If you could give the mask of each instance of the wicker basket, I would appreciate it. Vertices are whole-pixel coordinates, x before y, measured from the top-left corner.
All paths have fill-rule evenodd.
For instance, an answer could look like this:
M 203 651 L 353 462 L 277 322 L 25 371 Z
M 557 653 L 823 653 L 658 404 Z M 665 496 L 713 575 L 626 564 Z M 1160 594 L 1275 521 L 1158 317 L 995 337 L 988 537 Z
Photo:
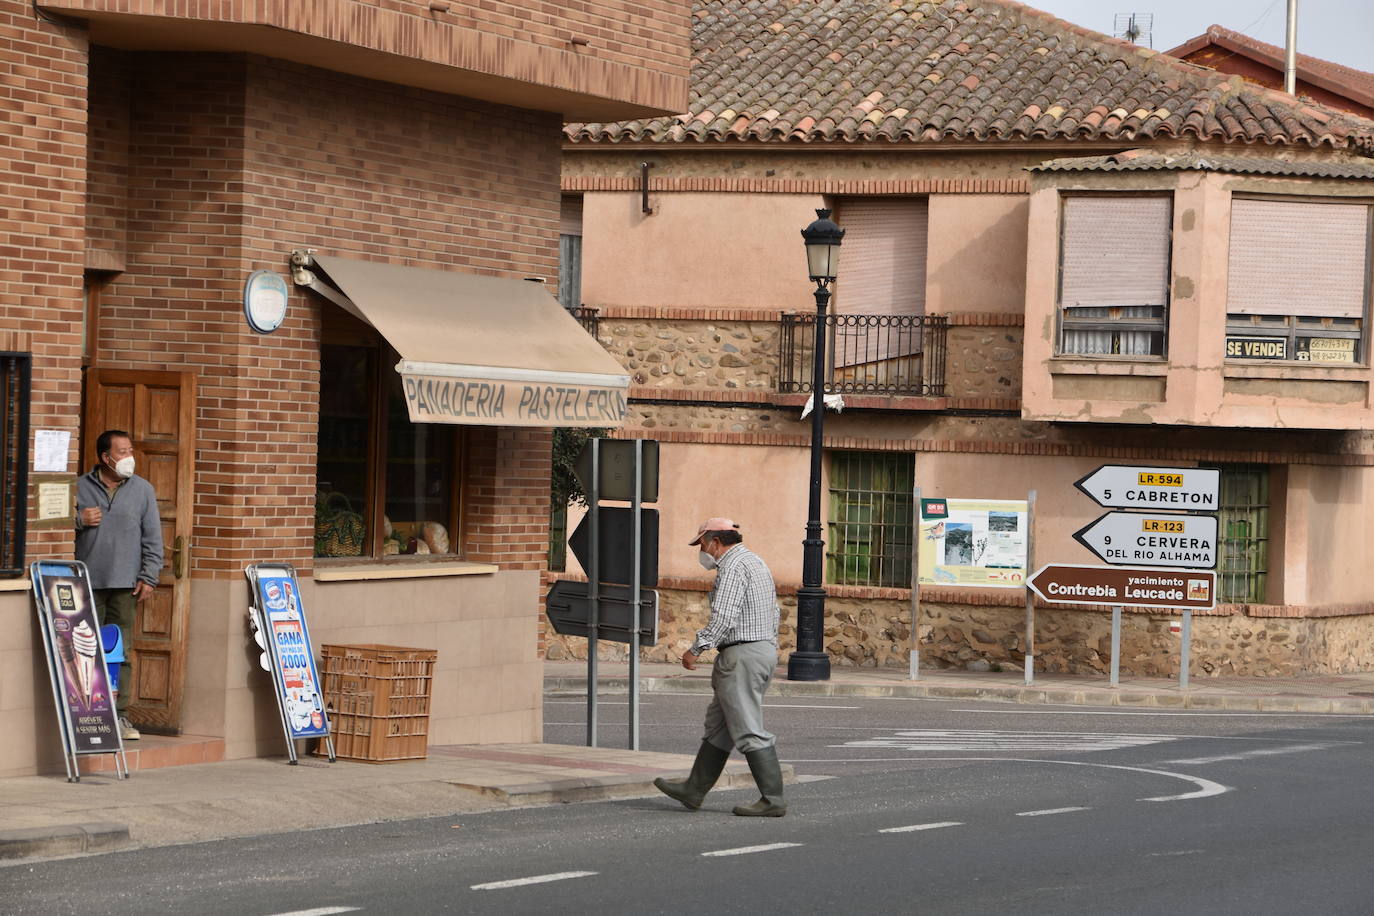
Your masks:
M 337 757 L 368 762 L 390 762 L 427 757 L 430 696 L 437 650 L 379 645 L 321 645 L 323 692 Z

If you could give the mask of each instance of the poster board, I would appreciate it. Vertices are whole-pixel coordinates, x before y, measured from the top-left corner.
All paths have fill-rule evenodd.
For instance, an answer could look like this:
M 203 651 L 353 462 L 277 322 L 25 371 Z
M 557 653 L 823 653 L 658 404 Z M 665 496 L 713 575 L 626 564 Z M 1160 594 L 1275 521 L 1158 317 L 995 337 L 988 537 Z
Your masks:
M 918 581 L 920 585 L 996 588 L 1023 588 L 1026 582 L 1028 549 L 1030 540 L 1028 502 L 1024 500 L 1005 500 L 924 498 L 920 500 Z
M 68 781 L 80 781 L 78 756 L 114 753 L 117 778 L 128 778 L 129 772 L 109 678 L 92 589 L 85 564 L 78 561 L 44 561 L 33 562 L 29 571 L 59 721 Z
M 291 765 L 298 763 L 294 741 L 309 738 L 324 738 L 327 744 L 329 760 L 333 762 L 335 758 L 322 691 L 322 684 L 315 660 L 303 603 L 294 568 L 289 564 L 253 564 L 245 569 L 251 588 L 250 619 L 256 641 L 263 650 L 261 659 L 272 680 Z

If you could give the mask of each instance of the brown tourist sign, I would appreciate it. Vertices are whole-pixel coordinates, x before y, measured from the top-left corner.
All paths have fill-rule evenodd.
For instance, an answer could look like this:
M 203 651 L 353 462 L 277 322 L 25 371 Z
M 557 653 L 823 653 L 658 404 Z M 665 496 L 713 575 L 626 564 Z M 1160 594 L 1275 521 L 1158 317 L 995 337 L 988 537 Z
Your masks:
M 1045 601 L 1053 603 L 1122 606 L 1184 610 L 1211 610 L 1216 604 L 1216 579 L 1214 571 L 1197 569 L 1175 570 L 1141 567 L 1048 564 L 1040 568 L 1028 582 L 1029 587 Z

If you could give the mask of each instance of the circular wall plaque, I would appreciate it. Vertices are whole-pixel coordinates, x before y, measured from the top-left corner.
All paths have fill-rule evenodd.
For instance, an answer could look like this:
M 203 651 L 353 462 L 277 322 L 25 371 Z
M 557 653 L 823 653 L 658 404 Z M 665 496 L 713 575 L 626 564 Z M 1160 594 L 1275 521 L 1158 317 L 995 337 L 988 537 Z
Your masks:
M 270 270 L 263 269 L 253 272 L 246 281 L 244 291 L 244 309 L 248 324 L 254 331 L 265 334 L 273 331 L 281 325 L 285 317 L 288 298 L 288 288 L 284 278 Z

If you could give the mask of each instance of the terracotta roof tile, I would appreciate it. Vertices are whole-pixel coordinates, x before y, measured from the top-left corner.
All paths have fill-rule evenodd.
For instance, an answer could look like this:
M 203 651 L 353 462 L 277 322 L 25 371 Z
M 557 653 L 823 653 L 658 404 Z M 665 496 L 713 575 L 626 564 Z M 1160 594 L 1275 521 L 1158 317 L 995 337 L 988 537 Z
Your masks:
M 1259 87 L 1071 24 L 1009 0 L 695 0 L 691 110 L 681 117 L 616 123 L 567 125 L 566 134 L 575 141 L 648 142 L 881 140 L 891 142 L 966 141 L 1087 138 L 1125 141 L 1184 137 L 1227 142 L 1357 149 L 1374 154 L 1374 122 Z
M 1336 178 L 1352 178 L 1374 180 L 1374 160 L 1338 161 L 1288 161 L 1271 158 L 1208 154 L 1193 152 L 1170 155 L 1142 149 L 1135 149 L 1107 156 L 1077 157 L 1049 160 L 1027 170 L 1036 172 L 1200 170 L 1244 174 Z

